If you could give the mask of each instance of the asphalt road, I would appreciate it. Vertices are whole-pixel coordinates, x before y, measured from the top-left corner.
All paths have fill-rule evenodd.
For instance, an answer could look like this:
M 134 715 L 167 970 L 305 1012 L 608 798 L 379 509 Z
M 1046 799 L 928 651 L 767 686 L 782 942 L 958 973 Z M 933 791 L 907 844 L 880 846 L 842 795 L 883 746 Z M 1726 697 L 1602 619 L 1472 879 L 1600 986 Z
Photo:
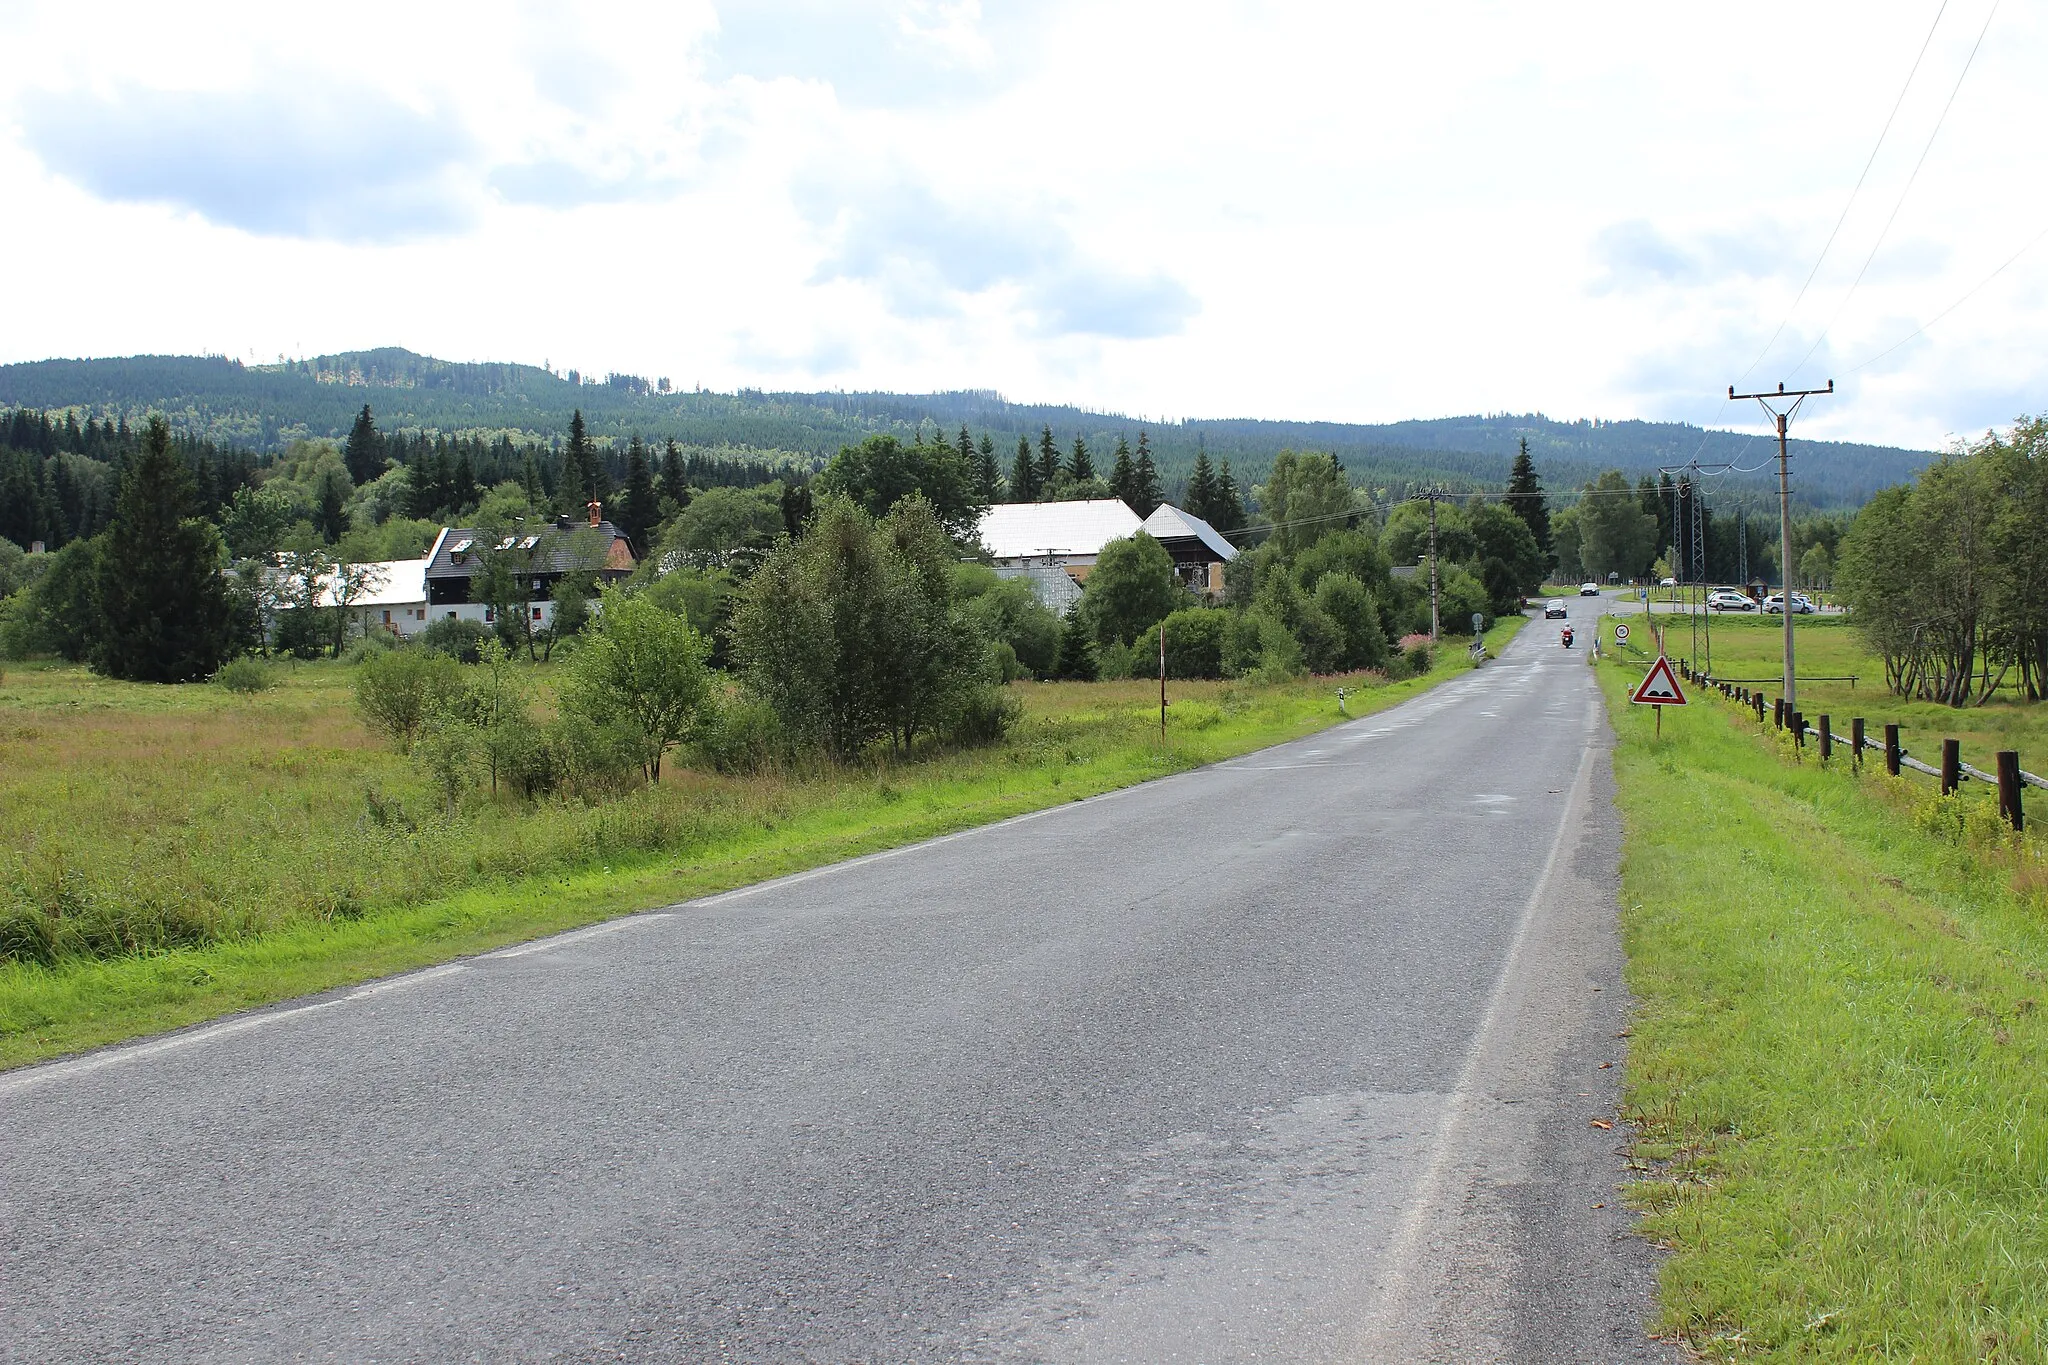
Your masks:
M 1609 1129 L 1625 1049 L 1607 728 L 1583 655 L 1539 620 L 1496 663 L 1391 711 L 1241 760 L 899 851 L 0 1079 L 0 1358 L 24 1360 L 1671 1360 L 1643 1335 L 1655 1261 L 1618 1204 L 1621 1128 Z M 1580 626 L 1605 604 L 1572 601 Z

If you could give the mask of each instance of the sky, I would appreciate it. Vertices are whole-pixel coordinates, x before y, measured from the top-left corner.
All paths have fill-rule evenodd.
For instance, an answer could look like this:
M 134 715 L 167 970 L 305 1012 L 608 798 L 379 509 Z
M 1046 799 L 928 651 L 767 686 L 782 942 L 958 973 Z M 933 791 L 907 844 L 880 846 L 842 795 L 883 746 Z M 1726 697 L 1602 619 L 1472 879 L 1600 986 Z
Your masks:
M 670 3 L 45 4 L 0 0 L 0 184 L 6 185 L 0 360 L 204 351 L 260 362 L 391 344 L 438 356 L 667 377 L 681 388 L 996 390 L 1017 401 L 1068 402 L 1147 418 L 1246 417 L 1373 422 L 1483 412 L 1674 420 L 1761 430 L 1756 405 L 1726 402 L 1727 387 L 1838 385 L 1801 412 L 1800 435 L 1933 447 L 2048 408 L 2048 185 L 2037 150 L 2048 121 L 2048 9 L 1993 0 L 1678 6 L 957 0 L 676 0 Z

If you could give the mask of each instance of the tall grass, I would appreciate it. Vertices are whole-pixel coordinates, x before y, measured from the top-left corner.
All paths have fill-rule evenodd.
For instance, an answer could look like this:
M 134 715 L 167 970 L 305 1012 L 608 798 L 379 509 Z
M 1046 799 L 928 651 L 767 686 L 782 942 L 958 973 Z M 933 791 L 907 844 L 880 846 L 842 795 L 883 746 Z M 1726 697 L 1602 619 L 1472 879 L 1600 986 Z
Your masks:
M 1641 668 L 1601 667 L 1619 738 L 1615 766 L 1625 831 L 1621 891 L 1630 983 L 1639 1001 L 1627 1089 L 1647 1232 L 1674 1250 L 1662 1273 L 1664 1324 L 1709 1360 L 2038 1361 L 2048 1357 L 2048 994 L 2048 920 L 2035 849 L 1983 821 L 1926 819 L 1932 793 L 1840 761 L 1825 770 L 1717 701 L 1665 716 L 1662 739 L 1625 694 Z
M 1393 702 L 1469 666 L 1458 656 L 1427 677 L 1393 684 L 1375 675 L 1262 684 L 1173 682 L 1166 744 L 1160 744 L 1156 683 L 1014 684 L 1025 718 L 1001 744 L 982 750 L 926 753 L 912 761 L 840 767 L 815 762 L 749 775 L 718 774 L 707 765 L 665 768 L 662 782 L 605 802 L 526 801 L 479 790 L 451 814 L 426 775 L 356 720 L 346 664 L 305 664 L 264 694 L 114 684 L 69 667 L 13 670 L 0 688 L 0 922 L 12 961 L 0 963 L 0 1066 L 705 892 L 1121 786 L 1298 736 L 1343 719 L 1333 691 L 1348 686 L 1353 716 Z

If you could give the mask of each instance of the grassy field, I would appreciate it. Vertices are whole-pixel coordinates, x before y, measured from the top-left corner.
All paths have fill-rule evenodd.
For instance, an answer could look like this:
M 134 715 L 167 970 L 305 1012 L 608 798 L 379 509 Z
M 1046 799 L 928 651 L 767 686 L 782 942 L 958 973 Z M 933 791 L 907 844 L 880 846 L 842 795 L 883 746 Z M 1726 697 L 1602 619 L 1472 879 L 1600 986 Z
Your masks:
M 1333 690 L 1349 684 L 1353 716 L 1391 705 L 1470 666 L 1453 644 L 1430 676 L 1390 684 L 1375 675 L 1269 684 L 1172 682 L 1167 744 L 1159 743 L 1157 683 L 1015 684 L 1026 718 L 1001 746 L 855 770 L 822 766 L 739 778 L 674 765 L 659 784 L 598 805 L 477 798 L 450 814 L 417 767 L 367 732 L 352 712 L 348 665 L 301 665 L 273 691 L 245 696 L 206 686 L 167 688 L 108 682 L 76 668 L 10 665 L 0 689 L 0 917 L 28 910 L 62 923 L 68 951 L 53 963 L 0 962 L 0 1067 L 11 1066 L 482 950 L 635 910 L 677 901 L 1113 789 L 1307 734 L 1341 720 Z M 1497 648 L 1523 623 L 1516 617 L 1488 636 Z
M 2048 773 L 2048 707 L 2016 701 L 2005 691 L 1986 705 L 1961 708 L 1904 700 L 1885 691 L 1882 661 L 1868 651 L 1846 618 L 1796 618 L 1796 660 L 1800 678 L 1857 676 L 1857 681 L 1801 681 L 1798 702 L 1810 725 L 1827 713 L 1836 732 L 1848 735 L 1851 717 L 1864 716 L 1870 738 L 1881 739 L 1885 722 L 1901 724 L 1903 743 L 1915 757 L 1938 765 L 1942 738 L 1958 738 L 1964 761 L 1991 772 L 1997 750 L 2016 749 L 2029 771 Z M 1711 621 L 1712 669 L 1717 677 L 1777 679 L 1782 671 L 1781 617 L 1717 616 Z M 1666 632 L 1666 647 L 1674 662 L 1684 657 L 1703 668 L 1707 662 L 1704 647 L 1695 653 L 1691 623 L 1685 616 L 1656 616 Z M 1774 682 L 1753 685 L 1774 698 L 1780 690 Z M 1631 617 L 1632 632 L 1640 638 L 1640 617 Z
M 1639 1002 L 1627 1091 L 1647 1234 L 1673 1249 L 1662 1278 L 1663 1325 L 1710 1360 L 2043 1361 L 2048 1352 L 2048 999 L 2048 888 L 2039 843 L 2014 841 L 1980 805 L 1971 815 L 1937 799 L 1928 780 L 1803 760 L 1731 705 L 1703 699 L 1666 717 L 1658 741 L 1647 708 L 1625 704 L 1642 668 L 1611 656 L 1599 670 L 1619 735 L 1615 763 L 1625 831 L 1621 900 L 1630 982 Z M 1817 672 L 1853 658 L 1853 636 L 1801 623 Z M 2008 735 L 2033 733 L 2043 718 L 2019 712 L 1973 720 Z M 1859 687 L 1855 710 L 1875 716 L 1919 713 Z

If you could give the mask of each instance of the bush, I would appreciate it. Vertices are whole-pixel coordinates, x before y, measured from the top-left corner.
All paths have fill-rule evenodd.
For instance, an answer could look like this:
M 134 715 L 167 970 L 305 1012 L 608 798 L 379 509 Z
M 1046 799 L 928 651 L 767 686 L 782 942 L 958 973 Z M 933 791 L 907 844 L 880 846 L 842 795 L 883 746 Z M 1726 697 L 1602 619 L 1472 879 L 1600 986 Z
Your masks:
M 350 664 L 360 664 L 372 658 L 379 657 L 400 646 L 400 641 L 388 631 L 376 629 L 349 644 L 341 657 Z
M 475 663 L 479 661 L 481 644 L 490 633 L 485 626 L 478 622 L 456 618 L 443 618 L 432 622 L 418 638 L 419 644 L 461 663 Z
M 1166 665 L 1168 677 L 1175 679 L 1216 679 L 1222 677 L 1222 652 L 1229 614 L 1220 610 L 1196 607 L 1175 611 L 1163 622 L 1166 632 Z M 1160 627 L 1155 625 L 1138 637 L 1130 647 L 1130 666 L 1134 674 L 1142 670 L 1149 677 L 1157 672 Z
M 435 715 L 453 705 L 462 689 L 460 667 L 447 655 L 425 650 L 394 650 L 365 661 L 358 669 L 355 678 L 356 706 L 367 723 L 389 735 L 402 751 L 409 751 Z
M 270 668 L 253 658 L 245 656 L 231 661 L 221 667 L 211 681 L 231 692 L 242 694 L 255 694 L 276 685 L 276 677 Z
M 1299 676 L 1305 669 L 1301 647 L 1280 620 L 1262 609 L 1231 614 L 1225 626 L 1221 647 L 1221 670 L 1226 677 L 1260 679 L 1281 679 Z
M 1431 646 L 1425 640 L 1408 646 L 1403 650 L 1402 657 L 1407 676 L 1418 677 L 1428 673 L 1433 666 L 1433 656 Z
M 571 794 L 592 801 L 618 796 L 640 785 L 646 774 L 652 745 L 646 734 L 630 721 L 617 717 L 601 723 L 584 713 L 569 711 L 560 716 L 548 732 L 550 750 L 561 783 Z
M 760 699 L 744 698 L 729 700 L 706 719 L 698 744 L 700 757 L 711 769 L 728 774 L 752 774 L 788 757 L 792 750 L 790 739 L 773 708 Z
M 1023 716 L 1023 704 L 1004 687 L 986 685 L 966 691 L 941 726 L 941 738 L 945 743 L 959 747 L 984 747 L 1001 741 Z
M 451 812 L 458 808 L 462 795 L 474 785 L 479 769 L 477 733 L 465 720 L 448 710 L 434 712 L 412 741 L 412 753 L 434 782 Z

